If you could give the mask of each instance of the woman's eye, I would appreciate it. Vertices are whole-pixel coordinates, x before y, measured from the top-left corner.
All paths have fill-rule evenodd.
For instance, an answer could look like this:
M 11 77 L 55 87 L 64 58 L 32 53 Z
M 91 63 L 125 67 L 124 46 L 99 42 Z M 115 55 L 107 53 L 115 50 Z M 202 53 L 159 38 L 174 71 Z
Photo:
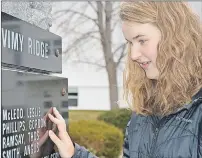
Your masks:
M 144 44 L 146 40 L 139 40 L 140 45 L 141 44 Z

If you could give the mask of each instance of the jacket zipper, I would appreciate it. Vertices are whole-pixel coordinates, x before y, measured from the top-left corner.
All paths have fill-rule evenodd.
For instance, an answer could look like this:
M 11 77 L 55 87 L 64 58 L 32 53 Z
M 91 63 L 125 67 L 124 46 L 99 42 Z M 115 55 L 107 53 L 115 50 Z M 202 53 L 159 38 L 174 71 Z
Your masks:
M 159 132 L 159 127 L 156 127 L 155 130 L 154 137 L 152 143 L 151 156 L 151 158 L 154 158 L 155 150 L 156 145 Z
M 169 119 L 169 117 L 164 117 L 162 118 L 157 122 L 156 123 L 155 131 L 153 140 L 152 141 L 151 156 L 151 158 L 155 158 L 154 155 L 155 157 L 155 153 L 156 149 L 155 151 L 156 147 L 157 140 L 159 133 L 160 129 L 162 126 L 162 125 L 166 123 L 167 119 Z

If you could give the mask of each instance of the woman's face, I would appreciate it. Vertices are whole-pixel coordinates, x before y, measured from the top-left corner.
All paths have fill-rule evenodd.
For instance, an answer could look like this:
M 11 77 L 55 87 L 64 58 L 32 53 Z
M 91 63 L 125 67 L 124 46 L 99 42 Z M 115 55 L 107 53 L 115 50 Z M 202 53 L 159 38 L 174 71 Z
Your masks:
M 141 68 L 145 71 L 146 75 L 149 79 L 158 79 L 159 73 L 159 72 L 156 66 L 157 51 L 157 47 L 159 42 L 161 38 L 161 33 L 159 29 L 153 25 L 148 23 L 147 24 L 143 24 L 132 22 L 125 21 L 122 23 L 122 27 L 123 33 L 127 41 L 130 43 L 131 47 L 131 58 L 133 61 L 138 63 Z

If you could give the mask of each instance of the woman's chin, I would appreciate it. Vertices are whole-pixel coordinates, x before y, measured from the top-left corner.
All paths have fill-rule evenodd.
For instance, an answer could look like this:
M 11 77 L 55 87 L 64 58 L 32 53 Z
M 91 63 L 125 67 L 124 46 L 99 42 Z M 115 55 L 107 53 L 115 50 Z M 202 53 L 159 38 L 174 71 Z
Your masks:
M 158 72 L 150 72 L 146 71 L 146 76 L 149 80 L 150 79 L 158 80 L 159 74 Z

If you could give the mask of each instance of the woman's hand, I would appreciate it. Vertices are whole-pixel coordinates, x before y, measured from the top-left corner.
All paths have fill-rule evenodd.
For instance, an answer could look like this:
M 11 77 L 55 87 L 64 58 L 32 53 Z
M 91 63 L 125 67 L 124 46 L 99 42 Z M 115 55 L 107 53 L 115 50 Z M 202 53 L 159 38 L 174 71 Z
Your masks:
M 74 146 L 69 135 L 66 130 L 66 125 L 65 121 L 61 115 L 60 114 L 54 106 L 53 110 L 53 114 L 56 116 L 54 118 L 54 116 L 50 114 L 48 114 L 49 117 L 52 122 L 56 124 L 59 132 L 57 137 L 55 134 L 52 130 L 49 131 L 49 135 L 51 139 L 56 145 L 58 149 L 59 153 L 62 158 L 71 158 L 74 154 Z
M 51 144 L 47 145 L 44 146 L 44 145 L 48 140 L 49 134 L 47 128 L 44 127 L 42 128 L 37 129 L 37 133 L 38 133 L 39 140 L 36 140 L 31 143 L 33 144 L 38 143 L 38 147 L 39 151 L 31 155 L 30 154 L 30 158 L 35 158 L 42 157 L 44 153 L 45 154 L 47 154 L 43 151 L 47 151 L 46 152 L 50 150 L 52 150 Z M 44 121 L 47 121 L 48 117 L 48 114 L 52 112 L 53 111 L 51 107 L 47 112 L 45 116 L 43 118 Z M 51 123 L 51 126 L 49 128 L 53 129 L 51 130 L 55 132 L 56 130 L 56 125 Z

